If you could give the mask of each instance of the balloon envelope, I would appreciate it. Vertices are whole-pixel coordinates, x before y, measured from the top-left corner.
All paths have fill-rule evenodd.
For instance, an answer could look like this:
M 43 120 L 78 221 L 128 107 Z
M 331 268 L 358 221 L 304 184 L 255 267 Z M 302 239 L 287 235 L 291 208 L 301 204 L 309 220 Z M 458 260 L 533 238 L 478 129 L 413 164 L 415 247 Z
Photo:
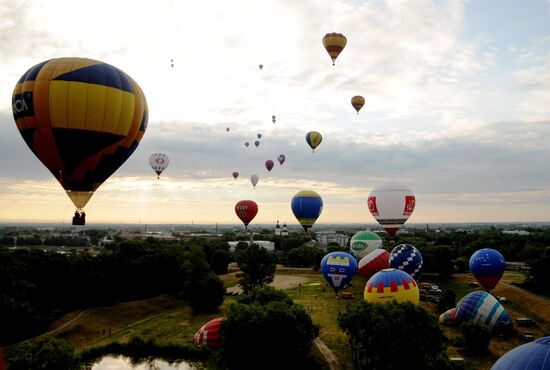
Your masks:
M 365 101 L 364 97 L 360 96 L 355 96 L 351 98 L 351 103 L 352 105 L 358 113 L 365 103 Z
M 282 166 L 286 159 L 286 156 L 282 154 L 280 154 L 277 159 L 281 166 Z
M 330 286 L 337 292 L 338 290 L 343 288 L 350 283 L 357 270 L 357 263 L 354 257 L 347 253 L 343 252 L 331 252 L 324 256 L 320 264 L 321 271 Z
M 169 163 L 169 158 L 166 154 L 162 153 L 153 153 L 149 158 L 149 163 L 153 170 L 157 173 L 157 177 L 159 177 L 162 172 L 168 167 Z
M 319 194 L 311 190 L 304 190 L 295 194 L 291 201 L 291 208 L 295 216 L 300 224 L 307 233 L 307 228 L 311 228 L 321 213 L 323 206 L 323 201 Z
M 261 133 L 258 133 L 257 136 L 258 139 L 261 139 L 262 135 Z
M 248 147 L 249 146 L 249 142 L 244 142 L 245 147 Z
M 358 231 L 352 238 L 350 242 L 350 253 L 359 258 L 363 257 L 382 246 L 382 240 L 379 235 L 373 232 L 369 231 Z
M 237 202 L 235 206 L 235 212 L 241 221 L 244 223 L 245 227 L 253 220 L 256 215 L 258 211 L 258 206 L 255 201 L 249 200 L 242 200 Z
M 221 324 L 225 318 L 224 317 L 220 317 L 209 321 L 200 328 L 194 335 L 193 341 L 195 345 L 200 346 L 205 346 L 210 348 L 214 348 L 218 347 L 222 345 L 221 335 Z
M 523 344 L 511 350 L 498 359 L 491 368 L 491 370 L 550 370 L 550 336 L 549 336 L 539 338 L 532 342 Z
M 457 309 L 456 308 L 452 308 L 442 313 L 439 317 L 439 324 L 451 325 L 455 325 L 454 324 L 456 320 L 456 313 Z
M 384 249 L 377 249 L 360 259 L 358 266 L 358 273 L 368 279 L 381 270 L 389 268 L 389 252 Z
M 254 174 L 252 176 L 251 174 L 250 180 L 254 188 L 256 186 L 259 180 L 259 179 L 258 175 Z
M 60 183 L 78 209 L 82 209 L 102 183 L 124 163 L 137 147 L 145 132 L 147 126 L 148 110 L 145 97 L 139 85 L 124 72 L 108 64 L 96 60 L 81 58 L 55 58 L 38 64 L 28 70 L 16 84 L 12 97 L 12 108 L 17 127 L 26 143 L 36 156 L 50 171 Z
M 402 270 L 406 272 L 414 278 L 418 283 L 420 276 L 423 263 L 423 259 L 419 251 L 413 246 L 409 244 L 400 244 L 395 247 L 390 254 L 390 267 Z
M 367 281 L 364 292 L 364 300 L 371 303 L 388 303 L 395 299 L 399 303 L 409 301 L 417 305 L 419 301 L 419 290 L 416 282 L 410 275 L 403 271 L 391 268 L 379 271 L 375 274 Z
M 468 321 L 478 322 L 486 325 L 494 332 L 502 332 L 510 330 L 513 326 L 512 322 L 507 312 L 497 299 L 487 292 L 481 291 L 474 291 L 465 296 L 458 302 L 456 320 L 459 325 L 463 322 Z
M 256 147 L 259 147 L 260 143 L 260 141 L 255 141 L 254 144 Z
M 265 166 L 268 171 L 269 173 L 274 166 L 274 164 L 273 160 L 266 160 L 265 162 Z
M 494 289 L 502 277 L 505 267 L 505 261 L 503 255 L 499 252 L 493 249 L 488 248 L 484 248 L 473 253 L 469 261 L 469 267 L 476 280 L 487 290 Z
M 226 130 L 226 132 L 229 132 L 230 131 L 230 127 L 227 127 Z
M 275 123 L 276 123 L 276 116 L 273 115 L 272 118 L 272 122 Z
M 239 172 L 233 172 L 232 175 L 234 178 L 235 179 L 237 179 L 238 175 L 239 177 Z
M 322 140 L 322 136 L 319 132 L 313 131 L 307 133 L 305 138 L 307 143 L 312 148 L 313 152 L 321 142 Z
M 369 210 L 378 223 L 392 236 L 396 233 L 401 226 L 405 223 L 414 210 L 415 206 L 415 197 L 411 190 L 403 185 L 392 183 L 388 183 L 374 189 L 368 196 L 368 204 Z
M 347 44 L 347 39 L 343 34 L 339 33 L 328 33 L 323 37 L 322 41 L 325 48 L 332 60 L 334 65 L 337 58 Z

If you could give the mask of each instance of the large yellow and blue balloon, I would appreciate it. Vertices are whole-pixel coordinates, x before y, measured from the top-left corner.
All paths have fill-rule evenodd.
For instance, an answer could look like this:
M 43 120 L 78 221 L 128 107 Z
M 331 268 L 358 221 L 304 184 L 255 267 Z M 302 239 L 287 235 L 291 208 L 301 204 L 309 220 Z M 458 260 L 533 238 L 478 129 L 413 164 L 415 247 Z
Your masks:
M 318 218 L 322 211 L 323 207 L 323 201 L 319 194 L 311 190 L 304 190 L 295 194 L 291 201 L 291 209 L 300 224 L 306 232 L 311 228 Z
M 491 368 L 491 370 L 550 370 L 550 336 L 549 336 L 539 338 L 532 342 L 523 344 L 511 350 L 498 359 Z
M 504 272 L 505 266 L 506 265 L 505 260 L 502 254 L 494 249 L 486 248 L 477 251 L 472 255 L 469 261 L 469 267 L 476 280 L 487 290 L 494 289 L 500 280 Z
M 487 325 L 493 332 L 500 333 L 512 330 L 513 324 L 505 308 L 489 293 L 482 291 L 474 291 L 462 298 L 457 304 L 456 321 L 459 326 L 463 322 L 469 321 L 478 322 Z
M 145 96 L 136 82 L 125 73 L 113 66 L 96 60 L 81 58 L 56 58 L 37 64 L 24 73 L 16 85 L 12 97 L 12 108 L 17 127 L 27 145 L 60 183 L 78 210 L 81 211 L 98 187 L 127 160 L 137 147 L 146 130 L 148 117 L 148 110 Z
M 324 256 L 320 265 L 321 271 L 330 286 L 334 289 L 336 294 L 339 290 L 346 287 L 351 281 L 357 270 L 357 263 L 355 258 L 350 254 L 343 252 L 331 252 Z
M 364 291 L 364 300 L 371 303 L 388 303 L 395 299 L 399 304 L 408 301 L 418 305 L 419 301 L 419 289 L 415 280 L 408 274 L 401 270 L 390 268 L 379 271 L 367 281 Z

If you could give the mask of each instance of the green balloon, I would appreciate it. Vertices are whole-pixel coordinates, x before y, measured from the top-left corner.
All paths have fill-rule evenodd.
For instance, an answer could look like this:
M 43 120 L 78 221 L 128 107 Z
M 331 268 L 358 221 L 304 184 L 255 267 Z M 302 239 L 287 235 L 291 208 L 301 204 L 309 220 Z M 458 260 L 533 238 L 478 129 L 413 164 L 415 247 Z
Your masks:
M 373 232 L 369 231 L 360 231 L 353 236 L 350 243 L 350 252 L 354 255 L 359 258 L 363 257 L 382 246 L 382 240 L 379 235 Z

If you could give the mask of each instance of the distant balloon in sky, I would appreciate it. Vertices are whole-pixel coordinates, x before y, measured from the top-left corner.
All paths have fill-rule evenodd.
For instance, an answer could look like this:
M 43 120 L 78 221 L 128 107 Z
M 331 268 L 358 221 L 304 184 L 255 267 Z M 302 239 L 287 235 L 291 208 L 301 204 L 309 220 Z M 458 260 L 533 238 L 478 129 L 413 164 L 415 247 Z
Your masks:
M 390 267 L 393 268 L 405 271 L 414 278 L 417 282 L 419 281 L 423 264 L 423 259 L 418 249 L 413 246 L 409 244 L 401 244 L 392 249 L 390 256 Z
M 336 294 L 341 289 L 346 287 L 351 281 L 357 270 L 357 263 L 354 257 L 347 253 L 343 252 L 331 252 L 324 256 L 320 265 L 321 271 L 328 283 L 334 290 Z
M 174 61 L 175 60 L 171 59 L 171 66 L 173 69 L 174 65 Z
M 245 147 L 248 147 L 249 146 L 249 142 L 244 142 Z
M 149 163 L 152 168 L 157 174 L 157 178 L 159 178 L 161 173 L 168 167 L 169 163 L 169 158 L 166 154 L 162 153 L 153 153 L 149 158 Z
M 546 336 L 537 339 L 532 342 L 526 343 L 514 348 L 506 353 L 495 362 L 491 369 L 492 370 L 550 370 L 550 336 Z
M 358 273 L 368 279 L 376 273 L 384 269 L 389 268 L 389 252 L 384 249 L 378 248 L 380 249 L 376 249 L 360 259 L 358 266 Z
M 258 175 L 254 174 L 250 177 L 250 180 L 254 188 L 257 184 L 259 180 L 259 179 Z
M 260 143 L 260 141 L 256 140 L 254 143 L 255 146 L 258 147 L 259 147 Z
M 323 206 L 323 201 L 319 194 L 314 191 L 308 190 L 304 190 L 295 194 L 291 201 L 291 208 L 295 216 L 306 233 L 309 228 L 311 228 L 321 213 Z
M 506 263 L 502 254 L 494 249 L 486 248 L 477 251 L 472 255 L 469 261 L 469 267 L 476 280 L 487 290 L 493 290 L 498 283 L 503 275 Z
M 280 154 L 277 159 L 281 166 L 282 166 L 286 159 L 286 156 L 284 154 Z
M 481 291 L 474 291 L 462 298 L 457 305 L 456 323 L 459 325 L 463 322 L 468 321 L 478 322 L 486 325 L 495 333 L 501 333 L 509 331 L 513 328 L 513 324 L 507 312 L 497 299 L 487 292 Z
M 276 123 L 276 117 L 274 114 L 272 117 L 272 122 L 275 123 Z
M 266 160 L 265 162 L 265 166 L 269 173 L 271 171 L 274 166 L 274 164 L 273 160 Z
M 351 103 L 357 112 L 358 115 L 359 113 L 359 112 L 365 103 L 365 101 L 364 97 L 360 96 L 355 96 L 351 98 Z
M 332 60 L 335 66 L 335 61 L 341 52 L 345 47 L 347 43 L 347 39 L 343 34 L 339 33 L 327 33 L 323 38 L 322 42 L 325 48 Z
M 399 303 L 409 301 L 415 304 L 419 304 L 419 289 L 417 283 L 410 275 L 403 271 L 391 268 L 380 271 L 373 275 L 366 283 L 364 291 L 364 300 L 371 303 L 389 303 L 394 299 Z
M 259 64 L 259 69 L 262 70 L 263 68 L 263 64 Z
M 320 144 L 322 140 L 322 136 L 319 132 L 313 131 L 306 133 L 306 141 L 313 151 L 313 153 L 316 147 Z
M 226 132 L 229 132 L 230 131 L 230 127 L 226 127 Z
M 382 240 L 379 235 L 371 231 L 358 231 L 352 238 L 350 242 L 350 253 L 359 258 L 363 257 L 382 246 Z
M 222 345 L 221 332 L 221 324 L 225 317 L 219 317 L 209 321 L 200 328 L 194 335 L 193 341 L 195 345 L 200 346 L 205 346 L 209 348 L 214 348 L 218 347 Z
M 399 229 L 407 220 L 414 210 L 415 206 L 415 197 L 412 191 L 408 188 L 402 185 L 393 183 L 388 183 L 374 189 L 368 196 L 368 206 L 371 213 L 380 225 L 387 231 L 390 236 L 394 236 Z
M 96 60 L 81 58 L 54 58 L 33 66 L 18 81 L 12 94 L 12 103 L 13 115 L 18 129 L 27 145 L 59 182 L 77 209 L 73 218 L 73 225 L 85 225 L 84 207 L 101 184 L 106 180 L 127 160 L 137 147 L 145 132 L 147 126 L 148 114 L 146 99 L 139 85 L 124 72 L 113 66 Z
M 261 133 L 258 133 L 257 136 L 258 139 L 261 139 L 262 135 Z
M 244 223 L 246 229 L 248 225 L 253 219 L 256 215 L 258 211 L 258 206 L 255 201 L 249 200 L 242 200 L 237 202 L 235 206 L 235 211 L 240 220 Z
M 238 175 L 239 177 L 239 172 L 233 172 L 232 175 L 234 178 L 235 179 L 237 179 Z

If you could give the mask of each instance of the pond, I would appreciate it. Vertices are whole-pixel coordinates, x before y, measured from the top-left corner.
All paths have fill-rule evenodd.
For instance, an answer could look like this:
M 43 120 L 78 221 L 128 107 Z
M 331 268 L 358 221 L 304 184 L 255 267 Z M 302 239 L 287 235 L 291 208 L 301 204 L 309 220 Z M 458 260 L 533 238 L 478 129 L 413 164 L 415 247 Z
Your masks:
M 168 362 L 161 360 L 152 360 L 136 364 L 132 364 L 129 358 L 123 357 L 106 356 L 92 366 L 92 370 L 193 370 L 204 369 L 199 365 L 186 362 L 182 362 L 175 364 L 169 364 Z

